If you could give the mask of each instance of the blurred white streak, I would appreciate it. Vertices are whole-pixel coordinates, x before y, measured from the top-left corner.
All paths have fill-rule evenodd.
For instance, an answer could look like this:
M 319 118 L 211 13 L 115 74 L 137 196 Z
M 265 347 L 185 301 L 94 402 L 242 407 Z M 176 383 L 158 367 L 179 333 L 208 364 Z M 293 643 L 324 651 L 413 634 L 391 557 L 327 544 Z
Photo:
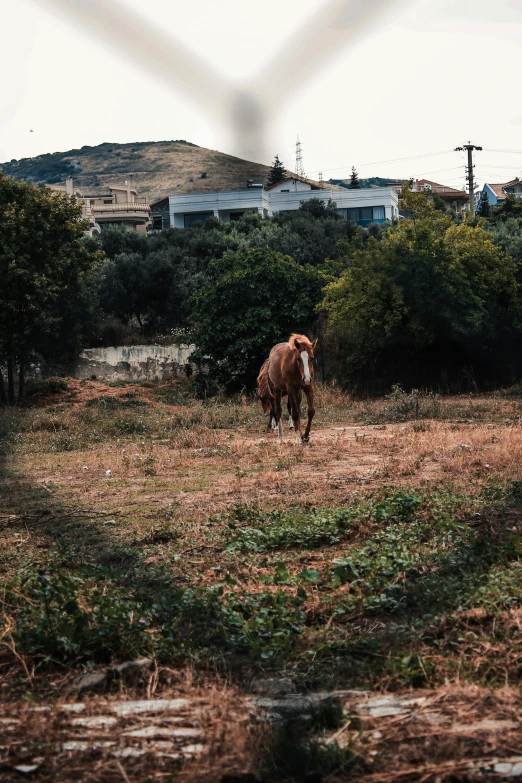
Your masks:
M 322 3 L 316 12 L 300 27 L 291 34 L 281 51 L 263 72 L 263 81 L 269 85 L 271 98 L 278 102 L 292 96 L 337 59 L 347 47 L 375 31 L 386 19 L 393 10 L 398 11 L 412 0 L 331 0 Z
M 184 93 L 192 101 L 211 112 L 222 108 L 230 87 L 216 73 L 212 67 L 180 41 L 169 35 L 156 25 L 115 0 L 33 0 L 39 7 L 46 7 L 93 37 L 124 58 L 135 67 L 141 68 L 156 78 Z
M 220 78 L 211 66 L 178 40 L 166 34 L 151 22 L 115 0 L 32 0 L 41 7 L 47 7 L 105 44 L 135 66 L 139 66 L 161 81 L 183 93 L 196 105 L 200 113 L 212 118 L 219 135 L 225 135 L 221 142 L 236 155 L 250 159 L 266 159 L 265 152 L 267 148 L 277 151 L 274 145 L 275 116 L 278 108 L 337 58 L 348 45 L 368 34 L 381 24 L 386 12 L 413 0 L 330 0 L 322 3 L 316 13 L 291 35 L 279 54 L 253 80 L 252 85 L 234 85 Z

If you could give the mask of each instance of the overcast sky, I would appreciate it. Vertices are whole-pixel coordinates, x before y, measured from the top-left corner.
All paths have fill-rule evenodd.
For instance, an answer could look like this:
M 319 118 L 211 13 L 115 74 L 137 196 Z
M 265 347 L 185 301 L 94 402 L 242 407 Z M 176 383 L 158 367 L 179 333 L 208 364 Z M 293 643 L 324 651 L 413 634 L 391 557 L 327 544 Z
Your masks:
M 60 0 L 0 0 L 2 43 L 0 50 L 0 161 L 102 143 L 184 139 L 199 145 L 232 153 L 240 151 L 225 110 L 218 109 L 225 87 L 241 84 L 261 90 L 266 106 L 273 104 L 269 127 L 250 157 L 268 164 L 277 151 L 287 167 L 294 168 L 296 135 L 301 138 L 306 173 L 315 178 L 322 169 L 324 178 L 348 176 L 353 164 L 362 176 L 425 177 L 459 188 L 464 182 L 464 158 L 452 149 L 469 140 L 485 149 L 475 157 L 477 181 L 502 182 L 522 174 L 522 106 L 518 95 L 522 34 L 522 0 L 395 0 L 395 5 L 376 15 L 363 37 L 350 38 L 350 15 L 346 16 L 346 47 L 329 60 L 330 39 L 317 23 L 299 51 L 294 46 L 290 59 L 300 57 L 299 65 L 285 83 L 273 62 L 290 48 L 287 42 L 315 14 L 331 7 L 330 0 L 155 0 L 117 0 L 120 12 L 99 37 L 59 10 Z M 109 36 L 128 11 L 159 27 L 162 34 L 174 37 L 197 57 L 182 70 L 190 76 L 192 66 L 202 60 L 200 79 L 211 85 L 209 90 L 179 91 L 179 81 L 162 74 L 159 51 L 149 46 L 147 66 L 143 41 L 128 41 L 129 56 L 122 53 L 122 42 L 111 44 Z M 100 0 L 65 0 L 69 7 L 87 6 Z M 365 0 L 365 8 L 376 7 L 384 0 Z M 179 51 L 173 39 L 172 52 Z

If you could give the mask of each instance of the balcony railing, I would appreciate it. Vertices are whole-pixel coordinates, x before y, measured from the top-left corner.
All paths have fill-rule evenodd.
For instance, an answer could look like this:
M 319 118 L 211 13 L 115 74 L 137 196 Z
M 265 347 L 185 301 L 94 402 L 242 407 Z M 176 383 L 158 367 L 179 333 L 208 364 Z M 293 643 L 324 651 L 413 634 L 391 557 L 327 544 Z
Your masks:
M 118 203 L 98 205 L 93 205 L 94 214 L 102 213 L 123 212 L 143 212 L 150 213 L 150 204 L 147 202 L 125 202 L 123 203 Z
M 465 191 L 459 191 L 453 188 L 444 186 L 428 188 L 419 188 L 416 192 L 428 194 L 432 193 L 433 194 L 443 194 L 456 195 L 461 194 Z

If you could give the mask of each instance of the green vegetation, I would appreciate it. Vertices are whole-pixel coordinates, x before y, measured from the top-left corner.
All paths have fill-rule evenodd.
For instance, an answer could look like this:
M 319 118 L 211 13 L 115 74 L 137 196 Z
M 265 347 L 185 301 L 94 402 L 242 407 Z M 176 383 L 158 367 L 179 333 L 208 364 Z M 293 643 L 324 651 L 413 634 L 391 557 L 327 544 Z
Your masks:
M 366 247 L 360 250 L 346 245 L 345 267 L 338 279 L 327 286 L 322 308 L 327 315 L 330 330 L 346 356 L 345 374 L 359 370 L 368 382 L 375 370 L 378 358 L 378 374 L 390 378 L 390 373 L 415 383 L 430 384 L 436 374 L 456 364 L 462 366 L 469 363 L 482 373 L 498 376 L 514 368 L 515 346 L 519 338 L 520 322 L 520 300 L 516 270 L 510 258 L 505 256 L 486 230 L 470 222 L 455 224 L 452 218 L 436 209 L 425 195 L 408 192 L 401 203 L 413 216 L 387 229 L 381 241 L 370 238 Z
M 319 303 L 325 278 L 315 267 L 300 265 L 290 257 L 265 249 L 251 249 L 243 252 L 225 254 L 222 259 L 211 262 L 208 267 L 209 284 L 194 294 L 193 316 L 198 326 L 194 337 L 198 350 L 194 359 L 208 368 L 210 379 L 226 386 L 252 384 L 271 347 L 281 340 L 281 335 L 289 335 L 293 332 L 305 332 L 313 322 L 315 306 Z
M 490 207 L 487 192 L 483 190 L 480 197 L 476 213 L 478 217 L 486 218 L 490 216 Z
M 278 155 L 276 155 L 273 162 L 271 167 L 268 173 L 267 181 L 267 185 L 270 186 L 275 185 L 282 181 L 286 176 L 286 171 L 283 163 L 279 159 Z
M 84 227 L 80 208 L 70 199 L 22 182 L 16 182 L 0 173 L 0 276 L 2 280 L 0 291 L 0 366 L 6 364 L 8 377 L 7 392 L 0 371 L 0 402 L 15 402 L 14 375 L 17 364 L 19 371 L 19 396 L 24 397 L 24 369 L 37 356 L 52 356 L 56 362 L 73 357 L 81 344 L 82 337 L 92 324 L 96 307 L 96 298 L 93 294 L 94 282 L 93 274 L 98 255 L 89 253 L 82 239 Z
M 279 671 L 286 671 L 308 683 L 353 681 L 371 686 L 384 679 L 390 687 L 436 683 L 459 672 L 475 681 L 497 684 L 508 667 L 510 681 L 515 682 L 519 673 L 505 661 L 500 674 L 494 656 L 474 669 L 469 658 L 474 647 L 494 638 L 499 643 L 512 644 L 510 626 L 505 624 L 503 612 L 519 605 L 522 583 L 520 538 L 503 521 L 504 510 L 521 502 L 519 482 L 505 490 L 493 485 L 481 496 L 468 496 L 444 490 L 433 493 L 387 488 L 337 510 L 290 510 L 283 514 L 245 508 L 233 508 L 228 518 L 234 538 L 225 538 L 221 560 L 223 579 L 212 586 L 177 587 L 164 569 L 141 566 L 138 551 L 132 545 L 108 562 L 86 562 L 80 565 L 73 541 L 65 539 L 36 562 L 25 563 L 5 585 L 2 607 L 15 624 L 13 636 L 18 651 L 32 658 L 39 668 L 57 660 L 76 664 L 153 654 L 165 661 L 229 664 L 237 654 Z M 321 545 L 325 563 L 318 568 L 296 569 L 299 551 Z M 264 563 L 258 589 L 241 587 L 257 556 L 257 570 Z M 176 552 L 177 542 L 159 535 L 157 540 Z M 472 631 L 468 628 L 467 613 L 480 611 Z M 279 560 L 266 560 L 268 550 L 278 551 Z M 329 555 L 329 547 L 335 546 L 335 556 Z

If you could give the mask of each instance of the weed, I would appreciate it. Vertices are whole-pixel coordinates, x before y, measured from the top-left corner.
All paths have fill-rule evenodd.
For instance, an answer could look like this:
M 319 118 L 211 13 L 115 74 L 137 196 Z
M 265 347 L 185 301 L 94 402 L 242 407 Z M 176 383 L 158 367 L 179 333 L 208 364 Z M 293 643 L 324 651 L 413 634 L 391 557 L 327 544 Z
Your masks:
M 244 507 L 235 505 L 228 518 L 228 526 L 234 533 L 234 537 L 226 543 L 227 551 L 240 551 L 263 552 L 271 549 L 297 547 L 315 548 L 325 544 L 334 544 L 340 541 L 356 516 L 356 510 L 352 508 L 337 510 L 326 509 L 321 511 L 293 510 L 284 512 L 276 511 L 268 512 L 252 507 Z
M 52 396 L 67 391 L 69 388 L 69 384 L 65 379 L 59 378 L 50 378 L 40 382 L 31 384 L 30 384 L 26 390 L 26 397 L 33 397 L 43 398 L 47 396 Z
M 128 393 L 118 397 L 112 397 L 104 396 L 88 400 L 86 403 L 86 408 L 95 408 L 112 410 L 117 409 L 132 409 L 149 407 L 148 403 L 139 399 L 134 399 L 135 395 L 132 393 Z

